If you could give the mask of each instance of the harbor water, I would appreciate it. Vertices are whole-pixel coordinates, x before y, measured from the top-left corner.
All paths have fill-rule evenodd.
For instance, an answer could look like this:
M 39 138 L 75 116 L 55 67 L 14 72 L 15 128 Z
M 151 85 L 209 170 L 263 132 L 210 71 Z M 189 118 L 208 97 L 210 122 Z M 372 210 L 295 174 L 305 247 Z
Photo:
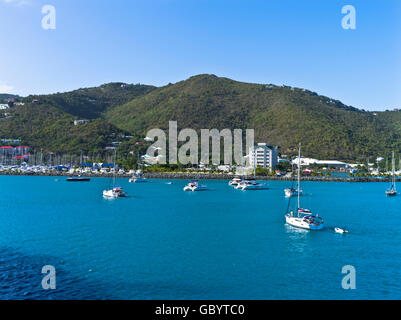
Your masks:
M 102 191 L 110 186 L 110 178 L 92 178 L 90 182 L 68 182 L 62 177 L 0 176 L 0 299 L 401 299 L 401 197 L 386 198 L 385 193 L 389 183 L 306 182 L 301 185 L 305 195 L 301 199 L 302 207 L 311 209 L 325 219 L 325 228 L 321 231 L 308 231 L 287 226 L 284 217 L 288 203 L 282 190 L 291 184 L 285 181 L 269 181 L 270 190 L 242 191 L 232 189 L 225 180 L 202 181 L 210 190 L 202 192 L 183 192 L 186 180 L 173 180 L 171 185 L 167 180 L 152 180 L 147 183 L 128 183 L 128 179 L 116 179 L 127 193 L 129 198 L 109 200 L 102 198 Z M 41 272 L 44 265 L 54 266 L 56 270 L 56 290 L 44 290 L 41 283 L 44 276 Z M 342 287 L 343 267 L 348 265 L 355 267 L 356 288 L 347 290 Z M 349 230 L 348 235 L 333 232 L 334 227 L 343 227 Z

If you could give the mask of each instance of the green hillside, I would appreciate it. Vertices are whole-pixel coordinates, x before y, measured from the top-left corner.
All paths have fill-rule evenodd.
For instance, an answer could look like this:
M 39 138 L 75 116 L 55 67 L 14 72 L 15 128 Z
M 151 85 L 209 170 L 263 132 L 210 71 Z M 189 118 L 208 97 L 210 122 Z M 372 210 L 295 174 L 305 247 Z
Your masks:
M 103 112 L 114 107 L 130 101 L 135 98 L 150 92 L 156 88 L 152 86 L 127 84 L 118 82 L 120 83 L 111 83 L 96 87 L 79 89 L 70 92 L 47 95 L 31 95 L 24 99 L 24 101 L 30 102 L 35 99 L 39 100 L 41 103 L 50 105 L 58 108 L 76 117 L 87 119 L 94 119 L 100 117 Z
M 282 153 L 291 154 L 298 142 L 302 142 L 305 154 L 316 158 L 354 160 L 389 152 L 393 147 L 401 152 L 401 120 L 387 121 L 394 112 L 388 112 L 388 116 L 366 112 L 345 105 L 340 102 L 303 89 L 269 85 L 243 83 L 210 75 L 199 75 L 178 83 L 157 89 L 144 96 L 135 99 L 106 113 L 106 119 L 118 127 L 127 131 L 145 134 L 148 129 L 156 127 L 166 129 L 169 120 L 177 120 L 180 128 L 231 128 L 254 128 L 257 142 L 264 141 L 280 146 Z
M 8 109 L 6 118 L 0 111 L 0 137 L 4 138 L 21 139 L 23 143 L 38 149 L 42 148 L 48 152 L 65 152 L 78 154 L 82 151 L 101 151 L 114 140 L 112 134 L 118 134 L 123 132 L 102 119 L 97 119 L 91 120 L 88 124 L 75 126 L 72 122 L 76 117 L 66 113 L 53 106 L 46 104 L 26 104 L 23 106 L 18 106 Z
M 44 148 L 49 151 L 58 152 L 101 151 L 119 135 L 123 133 L 135 136 L 131 141 L 125 141 L 121 147 L 126 151 L 138 151 L 137 140 L 142 140 L 148 130 L 154 128 L 167 129 L 169 120 L 177 120 L 179 128 L 255 129 L 256 142 L 267 142 L 280 146 L 281 154 L 294 154 L 298 141 L 303 143 L 303 153 L 307 156 L 323 159 L 355 160 L 364 161 L 369 157 L 386 156 L 394 149 L 397 153 L 401 153 L 401 112 L 367 112 L 345 105 L 341 102 L 304 89 L 273 85 L 244 83 L 211 75 L 199 75 L 177 83 L 158 88 L 144 85 L 128 85 L 121 83 L 112 83 L 93 88 L 80 89 L 70 92 L 27 97 L 18 99 L 25 102 L 25 106 L 15 106 L 5 111 L 0 112 L 0 137 L 21 138 L 23 142 L 37 148 Z M 73 125 L 73 119 L 91 119 L 90 124 L 77 126 Z M 31 103 L 35 99 L 39 100 L 39 104 Z

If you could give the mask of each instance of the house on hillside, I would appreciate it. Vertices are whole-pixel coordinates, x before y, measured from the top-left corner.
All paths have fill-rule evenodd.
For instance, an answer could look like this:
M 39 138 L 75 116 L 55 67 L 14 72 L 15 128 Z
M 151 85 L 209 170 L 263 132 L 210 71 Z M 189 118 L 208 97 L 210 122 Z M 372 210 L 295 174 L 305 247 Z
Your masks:
M 79 119 L 81 120 L 74 120 L 74 125 L 76 126 L 81 124 L 85 124 L 89 123 L 89 120 Z
M 0 110 L 4 110 L 9 109 L 9 105 L 7 104 L 0 104 Z

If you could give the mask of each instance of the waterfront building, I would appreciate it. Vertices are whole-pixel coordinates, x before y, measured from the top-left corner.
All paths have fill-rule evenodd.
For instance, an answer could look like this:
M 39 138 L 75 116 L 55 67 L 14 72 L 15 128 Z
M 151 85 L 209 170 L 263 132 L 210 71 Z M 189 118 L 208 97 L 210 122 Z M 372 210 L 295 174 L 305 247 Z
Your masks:
M 314 165 L 329 167 L 335 168 L 339 169 L 348 167 L 348 164 L 340 161 L 334 160 L 317 160 L 319 159 L 301 157 L 299 162 L 298 157 L 297 157 L 292 160 L 292 164 L 297 165 L 300 163 L 301 166 L 310 166 L 316 164 Z
M 278 146 L 272 146 L 267 143 L 258 143 L 257 146 L 250 147 L 249 152 L 249 162 L 251 167 L 261 167 L 265 168 L 270 169 L 274 168 L 278 163 Z

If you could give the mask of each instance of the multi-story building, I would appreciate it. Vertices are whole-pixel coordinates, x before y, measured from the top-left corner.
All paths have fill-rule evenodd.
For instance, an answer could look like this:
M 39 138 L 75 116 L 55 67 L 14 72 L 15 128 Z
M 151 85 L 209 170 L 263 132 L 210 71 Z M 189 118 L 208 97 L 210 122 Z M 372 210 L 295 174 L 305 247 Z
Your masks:
M 254 168 L 254 163 L 256 160 L 255 167 L 261 167 L 269 169 L 273 169 L 278 163 L 278 146 L 272 146 L 267 143 L 258 143 L 257 146 L 250 147 L 249 152 L 249 158 L 250 166 Z

